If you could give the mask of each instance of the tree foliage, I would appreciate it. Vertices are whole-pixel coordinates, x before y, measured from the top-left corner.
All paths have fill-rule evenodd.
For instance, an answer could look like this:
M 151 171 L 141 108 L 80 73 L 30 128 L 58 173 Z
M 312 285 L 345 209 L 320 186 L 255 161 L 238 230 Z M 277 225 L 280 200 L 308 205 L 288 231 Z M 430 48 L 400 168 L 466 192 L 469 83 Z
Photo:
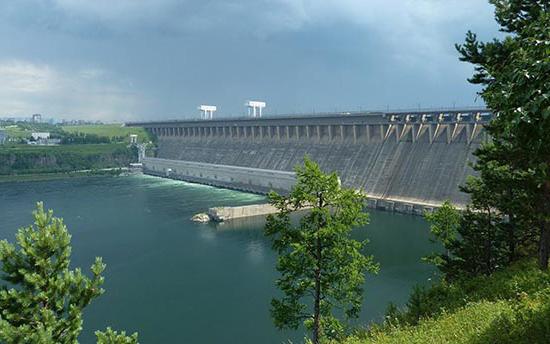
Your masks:
M 366 242 L 359 242 L 350 238 L 351 228 L 368 223 L 368 215 L 363 212 L 364 197 L 355 190 L 341 188 L 337 174 L 324 174 L 318 165 L 306 157 L 303 166 L 296 167 L 297 182 L 288 196 L 282 196 L 274 192 L 269 195 L 270 201 L 278 210 L 278 214 L 267 217 L 266 234 L 272 238 L 273 247 L 279 254 L 277 268 L 281 275 L 276 284 L 283 293 L 283 297 L 272 300 L 272 316 L 277 327 L 282 328 L 297 328 L 303 320 L 312 333 L 313 343 L 319 343 L 321 338 L 336 338 L 344 332 L 344 326 L 333 313 L 338 309 L 346 319 L 357 317 L 361 307 L 363 296 L 363 286 L 366 272 L 376 273 L 378 269 L 372 257 L 363 255 L 362 251 Z M 297 223 L 290 218 L 291 213 L 308 207 Z
M 0 241 L 1 279 L 8 283 L 2 286 L 0 292 L 0 341 L 4 343 L 60 343 L 64 344 L 75 343 L 82 329 L 82 310 L 103 293 L 102 285 L 104 280 L 102 273 L 105 268 L 101 258 L 97 258 L 91 268 L 92 278 L 88 277 L 78 268 L 70 271 L 71 237 L 62 219 L 54 217 L 51 210 L 45 211 L 42 203 L 37 203 L 37 209 L 33 212 L 34 224 L 19 230 L 16 236 L 17 246 L 4 240 Z
M 491 223 L 495 231 L 506 243 L 509 261 L 513 261 L 523 254 L 531 254 L 534 243 L 537 247 L 539 264 L 542 269 L 547 269 L 550 246 L 550 31 L 550 15 L 548 11 L 550 4 L 547 0 L 490 0 L 496 6 L 496 19 L 502 31 L 511 34 L 502 39 L 489 42 L 479 42 L 475 34 L 468 32 L 465 43 L 457 46 L 462 61 L 474 64 L 476 71 L 470 81 L 484 86 L 481 95 L 488 106 L 494 113 L 494 118 L 486 128 L 492 139 L 476 151 L 477 162 L 474 167 L 479 173 L 479 178 L 470 180 L 464 188 L 472 197 L 471 209 L 475 212 L 476 221 L 483 221 L 479 218 L 484 215 L 488 227 Z
M 119 332 L 115 331 L 108 327 L 105 332 L 96 331 L 97 340 L 97 344 L 138 344 L 138 336 L 136 332 L 131 336 L 126 335 L 125 331 Z
M 0 175 L 65 172 L 120 167 L 126 167 L 129 163 L 137 161 L 137 149 L 134 147 L 128 147 L 124 144 L 86 144 L 84 145 L 65 145 L 53 146 L 19 145 L 9 146 L 3 147 L 0 151 Z
M 439 242 L 446 248 L 446 252 L 442 254 L 434 253 L 427 257 L 425 257 L 425 260 L 432 263 L 437 266 L 441 266 L 449 259 L 450 253 L 450 247 L 457 238 L 457 236 L 460 224 L 460 214 L 456 208 L 448 201 L 445 201 L 439 209 L 433 212 L 429 212 L 425 213 L 425 217 L 430 224 L 430 230 L 435 238 L 432 242 Z
M 435 238 L 435 242 L 441 243 L 445 252 L 432 254 L 424 259 L 437 266 L 445 275 L 448 280 L 481 274 L 489 275 L 501 267 L 508 265 L 510 252 L 506 235 L 506 226 L 501 217 L 493 216 L 490 208 L 483 211 L 475 211 L 469 206 L 462 212 L 457 209 L 449 202 L 445 202 L 442 207 L 431 213 L 427 213 L 425 217 L 431 225 L 431 231 Z

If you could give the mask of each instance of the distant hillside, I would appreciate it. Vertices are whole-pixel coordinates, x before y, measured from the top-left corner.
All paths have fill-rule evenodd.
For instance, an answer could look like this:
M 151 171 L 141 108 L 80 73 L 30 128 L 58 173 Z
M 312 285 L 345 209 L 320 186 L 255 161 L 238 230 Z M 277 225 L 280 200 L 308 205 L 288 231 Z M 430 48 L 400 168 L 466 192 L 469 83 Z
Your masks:
M 137 127 L 125 127 L 120 124 L 103 124 L 101 125 L 76 125 L 74 126 L 70 125 L 62 126 L 62 130 L 70 133 L 91 134 L 101 136 L 108 137 L 112 140 L 128 142 L 130 133 L 138 135 L 138 142 L 149 142 L 151 140 L 147 132 L 143 128 Z
M 40 173 L 67 172 L 81 170 L 88 170 L 119 167 L 126 167 L 129 163 L 137 161 L 137 150 L 122 143 L 120 144 L 95 144 L 48 146 L 22 145 L 5 146 L 0 148 L 0 175 L 6 175 Z

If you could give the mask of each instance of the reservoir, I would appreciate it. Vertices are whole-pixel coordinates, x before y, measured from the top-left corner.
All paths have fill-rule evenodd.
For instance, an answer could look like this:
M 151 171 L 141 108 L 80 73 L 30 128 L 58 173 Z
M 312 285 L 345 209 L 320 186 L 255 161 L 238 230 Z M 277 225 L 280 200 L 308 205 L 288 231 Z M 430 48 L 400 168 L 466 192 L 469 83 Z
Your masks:
M 140 343 L 282 343 L 289 339 L 299 343 L 304 335 L 303 330 L 281 332 L 274 327 L 269 314 L 269 304 L 272 297 L 278 295 L 274 283 L 278 275 L 275 269 L 276 257 L 263 233 L 262 219 L 252 219 L 220 224 L 199 224 L 189 221 L 192 215 L 215 206 L 232 206 L 266 202 L 263 196 L 147 176 L 136 175 L 121 177 L 94 177 L 32 182 L 0 183 L 0 237 L 14 243 L 17 228 L 32 224 L 31 212 L 37 201 L 44 201 L 46 208 L 53 209 L 56 216 L 63 217 L 72 237 L 72 267 L 80 266 L 87 273 L 96 256 L 101 256 L 106 264 L 104 294 L 94 301 L 85 311 L 81 343 L 95 343 L 94 331 L 110 326 L 114 329 L 139 332 Z M 364 324 L 380 320 L 389 301 L 403 306 L 414 284 L 427 284 L 434 275 L 434 269 L 419 260 L 433 249 L 429 239 L 429 227 L 422 217 L 371 211 L 370 224 L 353 232 L 355 239 L 370 239 L 366 252 L 373 255 L 381 267 L 378 275 L 368 276 L 365 288 L 365 299 L 359 323 Z

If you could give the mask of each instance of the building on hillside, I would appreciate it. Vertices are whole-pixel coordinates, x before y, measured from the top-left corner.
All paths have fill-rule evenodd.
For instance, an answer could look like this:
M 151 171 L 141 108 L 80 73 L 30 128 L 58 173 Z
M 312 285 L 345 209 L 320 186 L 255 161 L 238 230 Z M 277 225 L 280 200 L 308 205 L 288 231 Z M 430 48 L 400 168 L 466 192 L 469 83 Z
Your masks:
M 32 139 L 36 141 L 41 140 L 46 140 L 50 138 L 50 133 L 48 132 L 32 132 L 31 135 Z
M 0 144 L 4 144 L 6 143 L 8 139 L 8 135 L 7 134 L 4 130 L 0 130 Z
M 32 122 L 35 123 L 41 123 L 42 121 L 42 115 L 40 114 L 33 114 L 32 117 Z
M 31 138 L 32 139 L 28 140 L 28 144 L 37 145 L 56 145 L 61 143 L 61 140 L 57 138 L 50 138 L 50 133 L 48 132 L 35 132 L 31 133 Z

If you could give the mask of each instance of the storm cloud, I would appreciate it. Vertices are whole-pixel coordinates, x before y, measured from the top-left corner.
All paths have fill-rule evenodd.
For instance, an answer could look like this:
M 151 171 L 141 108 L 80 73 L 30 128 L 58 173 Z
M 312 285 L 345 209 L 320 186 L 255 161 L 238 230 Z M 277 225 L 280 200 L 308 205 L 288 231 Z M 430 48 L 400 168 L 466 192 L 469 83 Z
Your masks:
M 466 82 L 473 68 L 458 61 L 453 43 L 462 41 L 467 30 L 477 31 L 484 40 L 499 34 L 493 19 L 493 8 L 483 0 L 196 0 L 19 0 L 0 2 L 0 115 L 26 115 L 37 112 L 53 117 L 114 120 L 170 118 L 189 118 L 197 115 L 196 106 L 204 103 L 218 105 L 220 115 L 235 116 L 244 114 L 243 102 L 248 99 L 262 99 L 268 102 L 268 113 L 277 114 L 295 112 L 472 105 L 482 104 L 476 95 L 478 89 Z

